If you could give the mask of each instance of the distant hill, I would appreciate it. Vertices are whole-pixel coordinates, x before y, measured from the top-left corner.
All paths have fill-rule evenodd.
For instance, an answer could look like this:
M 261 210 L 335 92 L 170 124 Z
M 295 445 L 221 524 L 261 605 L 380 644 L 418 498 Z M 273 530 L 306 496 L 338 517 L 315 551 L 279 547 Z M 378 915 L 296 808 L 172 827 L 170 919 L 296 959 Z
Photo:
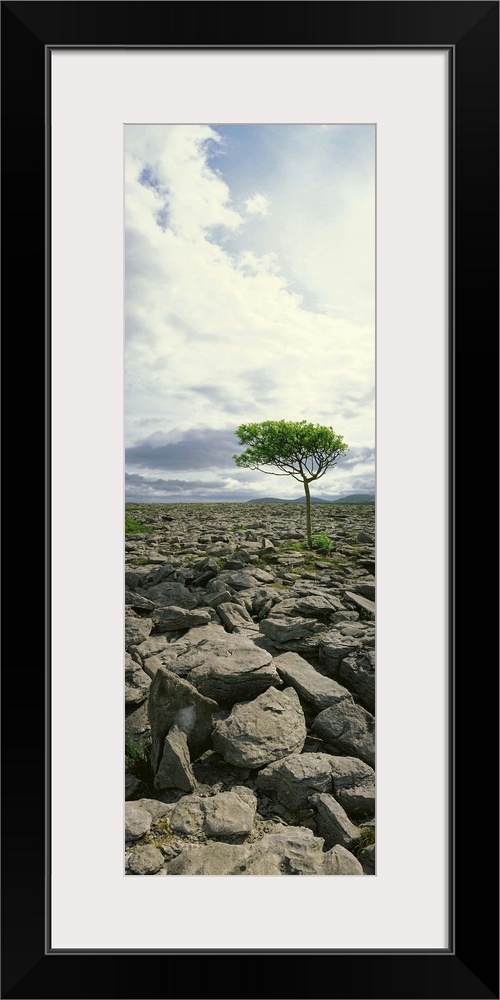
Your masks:
M 312 504 L 329 503 L 348 503 L 352 504 L 367 503 L 371 504 L 375 502 L 375 498 L 374 494 L 353 494 L 349 495 L 335 497 L 328 499 L 311 498 Z M 298 503 L 305 504 L 305 496 L 300 498 L 288 499 L 269 497 L 259 498 L 258 499 L 246 501 L 250 503 Z
M 340 503 L 349 503 L 356 504 L 363 503 L 368 503 L 372 504 L 375 503 L 375 494 L 354 494 L 341 497 L 331 502 Z

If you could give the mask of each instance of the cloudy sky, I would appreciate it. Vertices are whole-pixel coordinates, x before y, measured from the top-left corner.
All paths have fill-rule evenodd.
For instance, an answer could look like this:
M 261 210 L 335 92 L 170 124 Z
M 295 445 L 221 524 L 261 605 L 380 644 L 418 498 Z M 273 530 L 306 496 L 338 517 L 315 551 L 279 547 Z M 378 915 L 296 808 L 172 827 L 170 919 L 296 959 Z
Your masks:
M 374 491 L 375 291 L 375 127 L 370 125 L 140 125 L 125 126 L 125 295 L 125 425 L 127 501 L 175 502 L 248 500 L 264 496 L 301 497 L 302 485 L 294 480 L 236 468 L 231 455 L 242 450 L 234 433 L 238 424 L 266 420 L 305 420 L 333 427 L 350 447 L 345 456 L 312 487 L 317 498 Z

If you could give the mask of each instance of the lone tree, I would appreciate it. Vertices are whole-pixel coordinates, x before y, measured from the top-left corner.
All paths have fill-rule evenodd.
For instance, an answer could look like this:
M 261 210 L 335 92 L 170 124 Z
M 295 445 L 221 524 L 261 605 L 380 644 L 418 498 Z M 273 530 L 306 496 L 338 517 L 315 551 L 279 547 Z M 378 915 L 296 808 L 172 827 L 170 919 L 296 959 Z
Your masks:
M 302 421 L 296 422 L 282 420 L 240 425 L 235 432 L 241 444 L 250 446 L 240 454 L 232 456 L 237 466 L 256 470 L 273 475 L 290 475 L 295 479 L 303 482 L 306 501 L 306 528 L 308 545 L 312 549 L 311 510 L 311 501 L 309 483 L 322 477 L 348 449 L 341 436 L 337 435 L 332 428 Z M 264 468 L 269 465 L 280 471 Z

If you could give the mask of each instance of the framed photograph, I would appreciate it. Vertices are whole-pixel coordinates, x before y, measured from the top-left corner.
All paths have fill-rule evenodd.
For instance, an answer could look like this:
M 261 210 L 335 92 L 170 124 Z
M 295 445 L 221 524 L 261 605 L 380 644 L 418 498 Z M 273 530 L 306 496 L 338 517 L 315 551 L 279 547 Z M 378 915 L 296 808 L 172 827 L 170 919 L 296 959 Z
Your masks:
M 491 502 L 498 389 L 498 2 L 404 3 L 268 4 L 211 6 L 209 22 L 192 23 L 179 4 L 2 4 L 4 229 L 4 303 L 29 316 L 30 338 L 3 336 L 9 371 L 21 372 L 22 395 L 43 464 L 46 543 L 39 557 L 47 602 L 37 633 L 46 639 L 36 659 L 27 634 L 26 561 L 13 552 L 18 579 L 7 595 L 8 691 L 4 741 L 4 949 L 2 997 L 266 996 L 265 959 L 279 960 L 280 996 L 498 998 L 497 799 L 497 656 L 487 640 L 485 690 L 475 669 L 489 598 L 488 581 L 497 506 Z M 134 410 L 130 440 L 124 433 L 124 319 L 130 281 L 143 282 L 128 321 L 182 328 L 183 354 L 166 362 L 184 436 L 161 445 L 192 443 L 179 412 L 205 394 L 195 423 L 220 429 L 200 446 L 214 449 L 225 431 L 220 412 L 236 413 L 242 367 L 264 385 L 274 406 L 272 367 L 281 365 L 298 394 L 306 377 L 317 380 L 316 405 L 345 391 L 317 326 L 333 320 L 329 289 L 347 285 L 367 248 L 364 222 L 352 228 L 349 267 L 334 253 L 335 276 L 307 255 L 308 211 L 330 227 L 327 178 L 334 164 L 325 144 L 336 134 L 336 156 L 353 159 L 352 129 L 362 158 L 365 134 L 373 145 L 376 435 L 377 669 L 377 866 L 374 878 L 202 877 L 167 879 L 123 875 L 123 554 L 125 444 L 129 445 L 131 499 L 192 488 L 203 500 L 210 463 L 192 485 L 155 477 L 159 403 Z M 263 288 L 277 281 L 288 322 L 310 322 L 298 355 L 275 322 L 268 339 L 254 299 L 254 352 L 249 325 L 233 340 L 240 367 L 226 361 L 232 335 L 224 333 L 225 364 L 210 370 L 195 334 L 186 349 L 189 308 L 205 275 L 217 304 L 211 325 L 230 322 L 193 229 L 176 243 L 187 298 L 160 315 L 155 297 L 167 275 L 155 266 L 151 219 L 163 235 L 170 223 L 156 205 L 171 206 L 177 197 L 185 221 L 210 227 L 210 253 L 232 252 L 241 279 L 251 278 L 262 303 Z M 139 341 L 129 375 L 143 395 L 166 385 L 146 339 Z M 214 143 L 240 135 L 225 171 L 184 140 L 190 128 Z M 368 325 L 361 281 L 343 296 L 351 311 L 341 334 L 351 343 Z M 124 277 L 124 217 L 140 211 L 136 275 Z M 285 266 L 265 226 L 272 186 L 290 253 Z M 167 180 L 152 173 L 145 151 L 161 141 L 182 169 Z M 249 157 L 249 147 L 269 185 L 245 189 L 237 155 Z M 11 523 L 33 523 L 33 494 L 17 487 Z M 29 706 L 12 712 L 12 673 L 23 677 Z M 139 184 L 128 196 L 125 152 L 137 160 Z M 4 452 L 10 469 L 20 468 L 19 433 Z M 246 244 L 226 235 L 244 223 L 253 235 Z M 238 958 L 238 983 L 227 977 L 227 957 Z M 211 335 L 208 288 L 202 297 L 207 337 Z M 482 902 L 486 883 L 494 897 L 493 920 Z M 361 465 L 357 477 L 341 480 L 368 492 Z M 200 186 L 187 179 L 197 150 Z M 22 530 L 10 533 L 29 552 L 31 542 Z M 312 350 L 324 353 L 307 375 Z M 329 967 L 320 987 L 315 969 Z

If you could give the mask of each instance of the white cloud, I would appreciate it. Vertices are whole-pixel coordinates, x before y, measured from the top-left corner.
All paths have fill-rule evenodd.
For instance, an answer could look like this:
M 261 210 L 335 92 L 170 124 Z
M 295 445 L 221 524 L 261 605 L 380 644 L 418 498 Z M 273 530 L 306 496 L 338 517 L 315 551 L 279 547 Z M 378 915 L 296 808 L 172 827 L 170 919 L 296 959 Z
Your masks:
M 349 444 L 371 447 L 374 439 L 373 390 L 374 379 L 373 270 L 373 173 L 354 159 L 353 166 L 336 167 L 317 137 L 330 135 L 331 130 L 288 130 L 274 147 L 266 179 L 274 211 L 267 215 L 268 197 L 256 193 L 244 199 L 230 178 L 229 155 L 217 130 L 208 126 L 140 126 L 126 126 L 126 443 L 131 447 L 154 433 L 178 436 L 203 427 L 232 432 L 240 422 L 269 419 L 305 419 L 333 426 Z M 257 496 L 289 489 L 285 479 L 271 480 L 273 488 L 256 472 L 243 479 L 235 478 L 244 490 L 257 481 Z M 339 465 L 324 492 L 341 492 L 336 480 L 353 474 L 348 468 L 341 474 Z M 244 203 L 249 216 L 245 223 L 232 202 Z M 216 470 L 232 483 L 235 469 Z M 214 149 L 219 152 L 216 171 L 211 166 Z M 254 168 L 263 171 L 262 157 Z M 207 464 L 207 479 L 214 479 Z
M 245 200 L 245 209 L 248 214 L 252 215 L 265 216 L 269 215 L 270 200 L 264 195 L 257 192 L 255 195 Z

